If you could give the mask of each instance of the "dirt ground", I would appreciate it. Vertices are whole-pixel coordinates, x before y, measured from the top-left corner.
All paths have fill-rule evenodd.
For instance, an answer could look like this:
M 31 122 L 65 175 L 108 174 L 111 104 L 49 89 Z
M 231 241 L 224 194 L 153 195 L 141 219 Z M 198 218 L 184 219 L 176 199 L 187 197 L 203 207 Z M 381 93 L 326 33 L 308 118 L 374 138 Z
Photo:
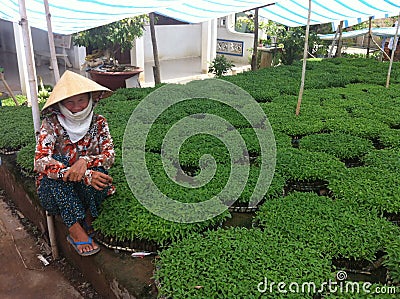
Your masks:
M 7 199 L 7 196 L 3 190 L 0 190 L 0 261 L 2 266 L 0 268 L 0 298 L 6 299 L 27 298 L 66 298 L 71 299 L 78 298 L 103 299 L 84 278 L 81 273 L 72 267 L 63 259 L 53 261 L 51 255 L 51 250 L 42 237 L 40 231 L 19 211 L 16 208 L 12 201 Z M 46 266 L 38 257 L 40 255 L 50 263 Z

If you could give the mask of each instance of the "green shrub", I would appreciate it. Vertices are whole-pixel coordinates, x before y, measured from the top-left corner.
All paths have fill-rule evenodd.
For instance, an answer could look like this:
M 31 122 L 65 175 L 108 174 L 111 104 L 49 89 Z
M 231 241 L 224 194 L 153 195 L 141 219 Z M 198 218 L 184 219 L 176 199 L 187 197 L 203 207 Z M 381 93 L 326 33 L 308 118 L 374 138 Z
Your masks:
M 227 73 L 231 68 L 235 66 L 231 61 L 227 61 L 229 60 L 223 55 L 217 55 L 211 62 L 211 63 L 209 67 L 209 72 L 214 74 L 218 77 L 221 77 Z

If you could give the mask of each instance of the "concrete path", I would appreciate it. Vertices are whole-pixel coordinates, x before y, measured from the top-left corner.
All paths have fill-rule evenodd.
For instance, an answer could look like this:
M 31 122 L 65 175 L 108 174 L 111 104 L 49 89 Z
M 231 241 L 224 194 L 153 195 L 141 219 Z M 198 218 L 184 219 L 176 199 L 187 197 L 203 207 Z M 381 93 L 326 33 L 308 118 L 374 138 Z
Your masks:
M 0 294 L 0 298 L 7 299 L 51 298 L 70 299 L 83 298 L 80 294 L 60 272 L 53 265 L 46 266 L 38 259 L 37 255 L 41 253 L 32 236 L 28 234 L 20 222 L 17 217 L 13 216 L 6 203 L 4 195 L 0 194 Z

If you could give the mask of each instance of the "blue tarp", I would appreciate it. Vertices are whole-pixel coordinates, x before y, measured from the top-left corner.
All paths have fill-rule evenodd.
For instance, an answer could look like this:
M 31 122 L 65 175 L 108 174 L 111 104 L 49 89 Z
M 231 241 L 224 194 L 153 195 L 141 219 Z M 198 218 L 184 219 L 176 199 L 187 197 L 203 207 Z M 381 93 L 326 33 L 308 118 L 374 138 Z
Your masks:
M 400 10 L 400 0 L 312 0 L 311 24 L 315 24 L 334 23 L 335 29 L 340 21 L 344 21 L 344 28 L 368 20 L 370 16 L 377 19 L 382 18 L 386 18 L 390 16 L 398 15 Z M 290 27 L 294 27 L 306 25 L 307 21 L 309 0 L 288 0 L 279 2 L 272 6 L 261 9 L 260 14 L 262 16 Z
M 307 24 L 308 6 L 308 0 L 267 0 L 263 1 L 249 0 L 197 0 L 185 1 L 163 0 L 48 0 L 52 18 L 53 32 L 63 34 L 69 34 L 116 21 L 127 17 L 155 12 L 191 23 L 197 23 L 262 6 L 276 3 L 260 10 L 260 16 L 277 22 L 290 27 L 301 26 Z M 371 16 L 375 18 L 382 18 L 399 14 L 400 8 L 400 0 L 312 0 L 311 24 L 317 24 L 344 21 L 346 26 L 366 20 Z M 26 0 L 27 13 L 29 25 L 40 29 L 47 30 L 45 12 L 43 0 Z M 18 22 L 20 18 L 18 0 L 0 0 L 0 18 L 9 21 Z

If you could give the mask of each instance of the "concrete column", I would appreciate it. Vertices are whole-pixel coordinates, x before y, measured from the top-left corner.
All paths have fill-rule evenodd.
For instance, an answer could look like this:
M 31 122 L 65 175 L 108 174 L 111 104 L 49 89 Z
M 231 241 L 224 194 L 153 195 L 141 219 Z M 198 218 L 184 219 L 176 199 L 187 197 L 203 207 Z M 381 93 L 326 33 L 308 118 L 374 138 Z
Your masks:
M 218 19 L 215 19 L 211 20 L 211 40 L 210 51 L 209 55 L 210 55 L 209 59 L 210 63 L 216 56 L 217 45 L 218 31 Z
M 217 39 L 218 27 L 217 19 L 212 20 L 201 23 L 202 29 L 202 42 L 201 59 L 201 63 L 202 73 L 206 74 L 211 61 L 216 57 Z
M 86 54 L 86 47 L 73 46 L 73 62 L 72 60 L 73 68 L 76 69 L 80 69 L 82 65 L 83 63 L 84 65 Z
M 143 68 L 143 71 L 145 68 L 145 51 L 144 42 L 144 38 L 143 36 L 141 37 L 136 39 L 134 46 L 131 50 L 130 52 L 131 58 L 131 65 L 136 66 Z M 140 83 L 145 81 L 145 75 L 144 71 L 140 74 L 139 79 Z

